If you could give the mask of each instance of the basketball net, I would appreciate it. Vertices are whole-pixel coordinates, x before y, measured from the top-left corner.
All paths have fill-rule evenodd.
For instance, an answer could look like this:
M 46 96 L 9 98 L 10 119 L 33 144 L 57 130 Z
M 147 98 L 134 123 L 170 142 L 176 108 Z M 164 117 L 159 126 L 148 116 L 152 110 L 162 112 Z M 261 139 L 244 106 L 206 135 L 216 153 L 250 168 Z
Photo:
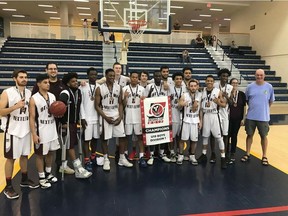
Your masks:
M 138 42 L 138 43 L 142 42 L 142 36 L 147 27 L 147 22 L 144 20 L 130 20 L 128 21 L 129 29 L 132 41 L 134 42 Z

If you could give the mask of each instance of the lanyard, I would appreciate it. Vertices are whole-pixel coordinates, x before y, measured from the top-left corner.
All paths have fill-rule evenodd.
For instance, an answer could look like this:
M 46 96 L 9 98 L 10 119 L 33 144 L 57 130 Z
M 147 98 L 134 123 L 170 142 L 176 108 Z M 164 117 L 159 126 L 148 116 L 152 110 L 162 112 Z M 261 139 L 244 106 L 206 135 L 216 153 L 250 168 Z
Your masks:
M 39 93 L 43 98 L 45 101 L 47 105 L 47 109 L 49 114 L 51 113 L 49 113 L 50 101 L 49 95 L 47 92 L 47 99 L 44 97 L 45 96 L 41 94 L 39 90 Z
M 182 87 L 180 88 L 180 92 L 179 97 L 177 91 L 175 87 L 174 85 L 174 87 L 175 95 L 178 100 L 181 96 L 182 92 Z
M 232 97 L 234 104 L 237 104 L 238 99 L 239 91 L 236 91 L 236 92 L 235 96 L 233 93 L 233 99 Z
M 96 86 L 95 84 L 93 90 L 92 89 L 91 85 L 89 84 L 90 91 L 91 93 L 91 97 L 93 97 L 95 92 Z
M 18 87 L 19 86 L 16 86 L 16 90 L 17 90 L 20 96 L 21 100 L 23 100 L 24 99 L 25 101 L 25 93 L 26 89 L 24 88 L 23 92 L 23 96 L 21 93 Z
M 154 83 L 154 85 L 157 96 L 159 97 L 159 95 L 161 91 L 162 87 L 162 83 L 161 82 L 159 91 L 158 93 L 157 87 Z
M 222 92 L 222 87 L 220 82 L 219 84 L 219 88 Z M 224 92 L 226 93 L 227 85 L 226 83 L 225 86 Z
M 135 99 L 138 91 L 138 85 L 137 85 L 135 93 L 134 94 L 131 86 L 130 84 L 129 87 L 133 98 Z

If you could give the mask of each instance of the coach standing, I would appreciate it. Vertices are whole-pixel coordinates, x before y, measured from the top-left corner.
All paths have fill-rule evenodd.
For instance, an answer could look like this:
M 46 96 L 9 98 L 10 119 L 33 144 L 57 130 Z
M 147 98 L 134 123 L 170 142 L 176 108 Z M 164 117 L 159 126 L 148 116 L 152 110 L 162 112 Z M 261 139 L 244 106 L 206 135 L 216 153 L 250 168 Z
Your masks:
M 265 73 L 263 69 L 257 69 L 255 75 L 256 81 L 248 85 L 245 93 L 248 106 L 248 110 L 245 124 L 245 128 L 247 136 L 246 141 L 246 154 L 241 159 L 242 162 L 247 162 L 250 158 L 250 151 L 253 139 L 253 137 L 256 127 L 257 127 L 259 134 L 261 138 L 261 144 L 263 153 L 262 160 L 262 165 L 267 166 L 269 165 L 266 153 L 267 153 L 268 140 L 267 137 L 269 129 L 270 113 L 270 107 L 275 99 L 274 92 L 272 85 L 264 81 Z

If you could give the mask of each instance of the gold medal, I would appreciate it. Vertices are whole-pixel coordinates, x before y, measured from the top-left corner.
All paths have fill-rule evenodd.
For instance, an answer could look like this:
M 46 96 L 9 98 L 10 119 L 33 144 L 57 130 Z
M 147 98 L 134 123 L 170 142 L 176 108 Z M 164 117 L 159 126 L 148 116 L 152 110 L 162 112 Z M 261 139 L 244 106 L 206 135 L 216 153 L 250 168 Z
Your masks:
M 90 99 L 92 100 L 90 101 L 94 101 L 94 97 L 92 95 Z

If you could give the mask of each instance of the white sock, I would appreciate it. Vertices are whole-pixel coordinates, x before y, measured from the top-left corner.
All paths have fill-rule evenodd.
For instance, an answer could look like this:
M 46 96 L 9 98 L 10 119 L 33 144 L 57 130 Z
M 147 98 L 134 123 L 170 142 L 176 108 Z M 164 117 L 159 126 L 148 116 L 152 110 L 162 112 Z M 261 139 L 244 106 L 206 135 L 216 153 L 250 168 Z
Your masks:
M 160 149 L 159 153 L 160 151 L 160 155 L 163 155 L 164 153 L 164 149 Z
M 141 159 L 144 155 L 143 151 L 142 153 L 139 153 L 139 156 Z
M 150 151 L 150 155 L 153 156 L 154 156 L 154 151 Z
M 225 153 L 221 153 L 221 158 L 225 158 Z
M 127 156 L 128 154 L 128 150 L 124 152 Z
M 46 178 L 45 177 L 45 173 L 43 172 L 39 172 L 38 175 L 39 173 L 39 178 L 42 179 Z
M 46 174 L 47 173 L 51 173 L 52 167 L 45 167 Z
M 207 149 L 203 149 L 202 152 L 205 156 L 207 153 Z

